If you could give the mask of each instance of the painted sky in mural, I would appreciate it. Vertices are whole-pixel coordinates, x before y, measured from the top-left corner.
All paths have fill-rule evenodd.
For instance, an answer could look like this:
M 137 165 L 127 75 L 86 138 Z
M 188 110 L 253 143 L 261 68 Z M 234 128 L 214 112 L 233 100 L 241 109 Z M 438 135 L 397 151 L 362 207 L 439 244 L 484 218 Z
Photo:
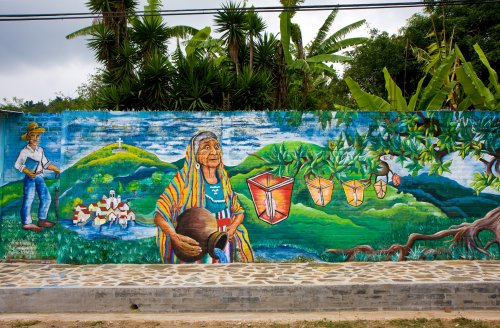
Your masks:
M 47 153 L 63 170 L 69 167 L 83 157 L 109 144 L 116 143 L 119 138 L 126 144 L 141 148 L 155 154 L 163 161 L 171 163 L 184 158 L 186 145 L 191 136 L 202 130 L 211 130 L 220 136 L 223 153 L 223 160 L 226 166 L 236 166 L 248 156 L 268 144 L 291 140 L 310 142 L 323 146 L 331 139 L 337 136 L 342 130 L 334 120 L 324 130 L 318 122 L 318 118 L 310 114 L 303 115 L 301 126 L 293 126 L 283 123 L 278 113 L 270 114 L 266 112 L 242 113 L 237 112 L 227 113 L 152 112 L 86 112 L 74 111 L 63 113 L 61 119 L 49 123 L 63 125 L 63 149 L 53 135 L 45 134 L 42 142 Z M 449 155 L 453 160 L 451 172 L 443 175 L 456 181 L 465 186 L 469 185 L 474 172 L 484 170 L 483 164 L 473 159 L 462 160 L 456 153 Z M 370 113 L 360 113 L 349 129 L 356 129 L 361 132 L 366 129 Z M 19 136 L 8 134 L 5 141 L 9 146 L 7 152 L 22 147 Z M 13 166 L 7 157 L 4 169 L 6 178 L 4 184 L 17 179 Z M 389 159 L 388 163 L 402 176 L 408 175 L 408 171 Z M 493 192 L 489 187 L 485 192 Z M 429 171 L 424 168 L 421 172 Z

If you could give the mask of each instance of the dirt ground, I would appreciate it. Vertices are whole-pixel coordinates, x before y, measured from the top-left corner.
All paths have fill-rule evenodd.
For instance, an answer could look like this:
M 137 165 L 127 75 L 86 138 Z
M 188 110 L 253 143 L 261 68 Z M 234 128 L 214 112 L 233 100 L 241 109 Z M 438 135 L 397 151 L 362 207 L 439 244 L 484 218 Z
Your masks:
M 98 313 L 82 314 L 67 313 L 45 314 L 0 314 L 0 327 L 34 327 L 38 328 L 67 327 L 114 327 L 118 328 L 147 327 L 178 327 L 201 328 L 249 327 L 278 328 L 304 328 L 315 327 L 348 328 L 366 328 L 370 327 L 385 328 L 418 328 L 422 327 L 431 328 L 454 328 L 458 327 L 479 328 L 500 328 L 500 311 L 425 311 L 419 312 L 397 311 L 369 312 L 332 312 L 310 313 L 210 313 L 177 313 L 145 314 L 141 313 L 123 314 L 102 314 Z

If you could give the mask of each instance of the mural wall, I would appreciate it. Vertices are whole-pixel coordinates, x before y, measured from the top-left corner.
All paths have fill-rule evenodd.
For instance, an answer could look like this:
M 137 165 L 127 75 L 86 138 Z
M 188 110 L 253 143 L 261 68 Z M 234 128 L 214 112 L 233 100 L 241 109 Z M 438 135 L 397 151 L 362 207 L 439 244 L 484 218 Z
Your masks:
M 304 114 L 295 112 L 102 112 L 69 111 L 59 114 L 40 115 L 1 112 L 0 261 L 54 260 L 63 263 L 192 263 L 339 261 L 418 260 L 475 258 L 499 260 L 500 226 L 500 114 L 495 112 L 439 112 L 417 113 L 321 112 Z

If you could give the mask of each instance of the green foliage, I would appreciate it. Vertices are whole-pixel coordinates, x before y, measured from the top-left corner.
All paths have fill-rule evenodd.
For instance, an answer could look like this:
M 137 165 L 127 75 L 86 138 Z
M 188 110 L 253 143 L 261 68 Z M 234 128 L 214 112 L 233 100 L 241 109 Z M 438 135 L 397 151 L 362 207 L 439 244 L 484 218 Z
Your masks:
M 384 72 L 384 76 L 386 83 L 386 88 L 388 95 L 388 100 L 391 105 L 391 110 L 402 111 L 407 111 L 408 107 L 406 101 L 403 96 L 400 88 L 396 84 L 390 75 L 386 67 L 384 67 L 383 72 Z
M 281 42 L 285 61 L 289 66 L 292 62 L 292 57 L 290 51 L 291 28 L 291 13 L 288 11 L 283 11 L 280 15 L 280 26 Z
M 416 89 L 418 82 L 424 75 L 417 60 L 409 53 L 409 42 L 415 42 L 420 43 L 419 40 L 423 38 L 420 34 L 422 29 L 426 30 L 428 27 L 409 28 L 415 24 L 411 19 L 406 28 L 407 30 L 398 35 L 390 35 L 386 32 L 382 32 L 375 30 L 371 31 L 369 39 L 363 44 L 348 52 L 353 59 L 345 64 L 345 69 L 344 76 L 348 76 L 358 83 L 364 91 L 379 97 L 385 96 L 386 92 L 386 80 L 383 73 L 384 67 L 388 71 L 398 85 L 402 86 L 402 92 L 405 97 Z M 415 16 L 415 20 L 419 18 Z
M 0 188 L 1 191 L 0 194 L 2 197 L 0 200 L 0 208 L 4 208 L 11 203 L 16 200 L 23 195 L 23 185 L 22 181 L 15 181 L 17 182 L 12 182 L 1 187 Z
M 360 110 L 386 111 L 390 109 L 404 111 L 424 111 L 441 109 L 445 107 L 467 109 L 472 106 L 476 109 L 482 109 L 495 110 L 499 108 L 498 101 L 500 94 L 496 93 L 498 88 L 498 80 L 496 72 L 490 65 L 479 47 L 477 46 L 478 54 L 490 73 L 490 82 L 493 92 L 479 79 L 470 63 L 466 62 L 458 47 L 444 58 L 438 62 L 430 78 L 425 76 L 419 81 L 416 92 L 412 95 L 408 104 L 402 94 L 401 90 L 395 83 L 386 68 L 383 70 L 389 102 L 362 90 L 360 86 L 349 77 L 344 78 Z M 467 98 L 460 99 L 460 89 L 464 90 Z M 462 64 L 457 66 L 458 59 L 462 60 Z M 459 84 L 453 78 L 456 74 Z
M 157 52 L 153 52 L 153 53 L 139 74 L 140 92 L 141 106 L 151 109 L 163 109 L 165 105 L 170 100 L 168 91 L 171 89 L 171 81 L 173 73 L 173 67 L 166 57 Z
M 81 237 L 75 232 L 66 232 L 63 234 L 58 235 L 58 243 L 57 260 L 59 263 L 78 264 L 115 263 L 161 263 L 161 261 L 158 250 L 155 244 L 154 237 L 141 239 L 132 241 L 112 240 L 87 240 Z
M 378 96 L 372 95 L 363 91 L 357 83 L 350 78 L 346 76 L 345 81 L 349 88 L 351 92 L 353 97 L 356 101 L 359 109 L 367 111 L 390 111 L 390 104 Z
M 139 188 L 139 181 L 134 180 L 134 181 L 129 182 L 126 187 L 126 190 L 132 192 L 134 195 L 134 197 L 136 193 Z
M 240 66 L 238 55 L 239 49 L 245 42 L 245 30 L 247 26 L 247 19 L 246 8 L 240 6 L 242 5 L 230 1 L 222 6 L 222 10 L 218 11 L 214 18 L 214 21 L 217 27 L 217 32 L 222 33 L 222 39 L 224 40 L 224 44 L 228 47 L 228 51 L 237 73 L 239 72 Z
M 495 154 L 500 146 L 500 122 L 495 112 L 486 112 L 479 116 L 472 112 L 405 112 L 398 114 L 391 112 L 383 116 L 382 120 L 377 116 L 367 132 L 363 133 L 345 131 L 329 141 L 328 146 L 318 150 L 304 152 L 294 146 L 293 150 L 288 149 L 284 143 L 274 146 L 261 154 L 255 154 L 261 161 L 261 165 L 265 165 L 276 175 L 296 176 L 301 169 L 304 176 L 319 176 L 328 177 L 334 174 L 337 179 L 342 180 L 348 177 L 359 179 L 366 179 L 369 184 L 373 177 L 393 173 L 390 168 L 387 173 L 380 173 L 382 160 L 380 156 L 389 155 L 396 157 L 396 161 L 411 172 L 414 177 L 428 164 L 430 174 L 442 175 L 451 172 L 452 160 L 444 160 L 444 156 L 457 152 L 462 158 L 473 157 L 485 164 L 483 178 L 477 178 L 471 186 L 480 191 L 490 186 L 495 190 L 500 190 L 497 175 L 493 168 L 498 160 Z M 349 116 L 337 116 L 338 122 L 349 122 Z M 286 115 L 290 121 L 295 116 Z M 390 104 L 380 99 L 386 106 Z M 246 165 L 247 159 L 241 164 Z M 364 92 L 360 91 L 362 97 Z
M 474 175 L 472 184 L 471 185 L 474 189 L 478 195 L 487 187 L 490 186 L 495 190 L 500 190 L 500 177 L 497 177 L 492 174 L 488 174 L 484 172 L 476 172 Z
M 219 84 L 218 78 L 214 64 L 210 59 L 206 58 L 198 60 L 192 57 L 182 58 L 177 59 L 177 71 L 173 79 L 173 84 L 171 93 L 172 97 L 172 108 L 176 109 L 199 110 L 208 110 L 216 107 L 215 97 Z
M 462 65 L 456 69 L 457 78 L 463 88 L 465 93 L 469 97 L 465 100 L 470 100 L 470 103 L 477 109 L 500 110 L 500 104 L 499 102 L 500 96 L 497 72 L 491 67 L 480 47 L 476 43 L 475 49 L 485 67 L 487 68 L 490 74 L 489 80 L 492 91 L 481 81 L 474 70 L 472 63 L 466 61 L 459 49 L 456 46 L 455 50 L 462 62 Z
M 194 55 L 195 51 L 207 40 L 209 39 L 211 32 L 211 28 L 208 26 L 200 30 L 188 41 L 185 49 L 187 58 L 193 55 Z
M 32 259 L 52 259 L 56 258 L 57 246 L 57 236 L 65 230 L 60 226 L 56 226 L 50 229 L 46 229 L 41 233 L 36 233 L 21 229 L 21 223 L 19 218 L 14 215 L 6 214 L 0 222 L 0 263 L 9 260 Z
M 272 80 L 266 73 L 257 70 L 253 70 L 248 66 L 244 66 L 236 81 L 236 90 L 232 98 L 231 107 L 234 109 L 242 110 L 261 109 L 270 109 L 271 101 L 270 93 Z

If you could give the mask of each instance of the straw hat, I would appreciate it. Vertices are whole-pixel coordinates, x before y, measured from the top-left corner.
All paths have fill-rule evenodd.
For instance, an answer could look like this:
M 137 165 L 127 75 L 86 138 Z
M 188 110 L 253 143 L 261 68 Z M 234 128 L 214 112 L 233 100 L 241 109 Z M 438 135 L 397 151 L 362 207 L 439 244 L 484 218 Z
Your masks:
M 21 140 L 28 140 L 28 135 L 31 133 L 42 133 L 46 131 L 45 128 L 39 127 L 37 123 L 35 122 L 30 122 L 28 125 L 26 132 L 21 136 Z

